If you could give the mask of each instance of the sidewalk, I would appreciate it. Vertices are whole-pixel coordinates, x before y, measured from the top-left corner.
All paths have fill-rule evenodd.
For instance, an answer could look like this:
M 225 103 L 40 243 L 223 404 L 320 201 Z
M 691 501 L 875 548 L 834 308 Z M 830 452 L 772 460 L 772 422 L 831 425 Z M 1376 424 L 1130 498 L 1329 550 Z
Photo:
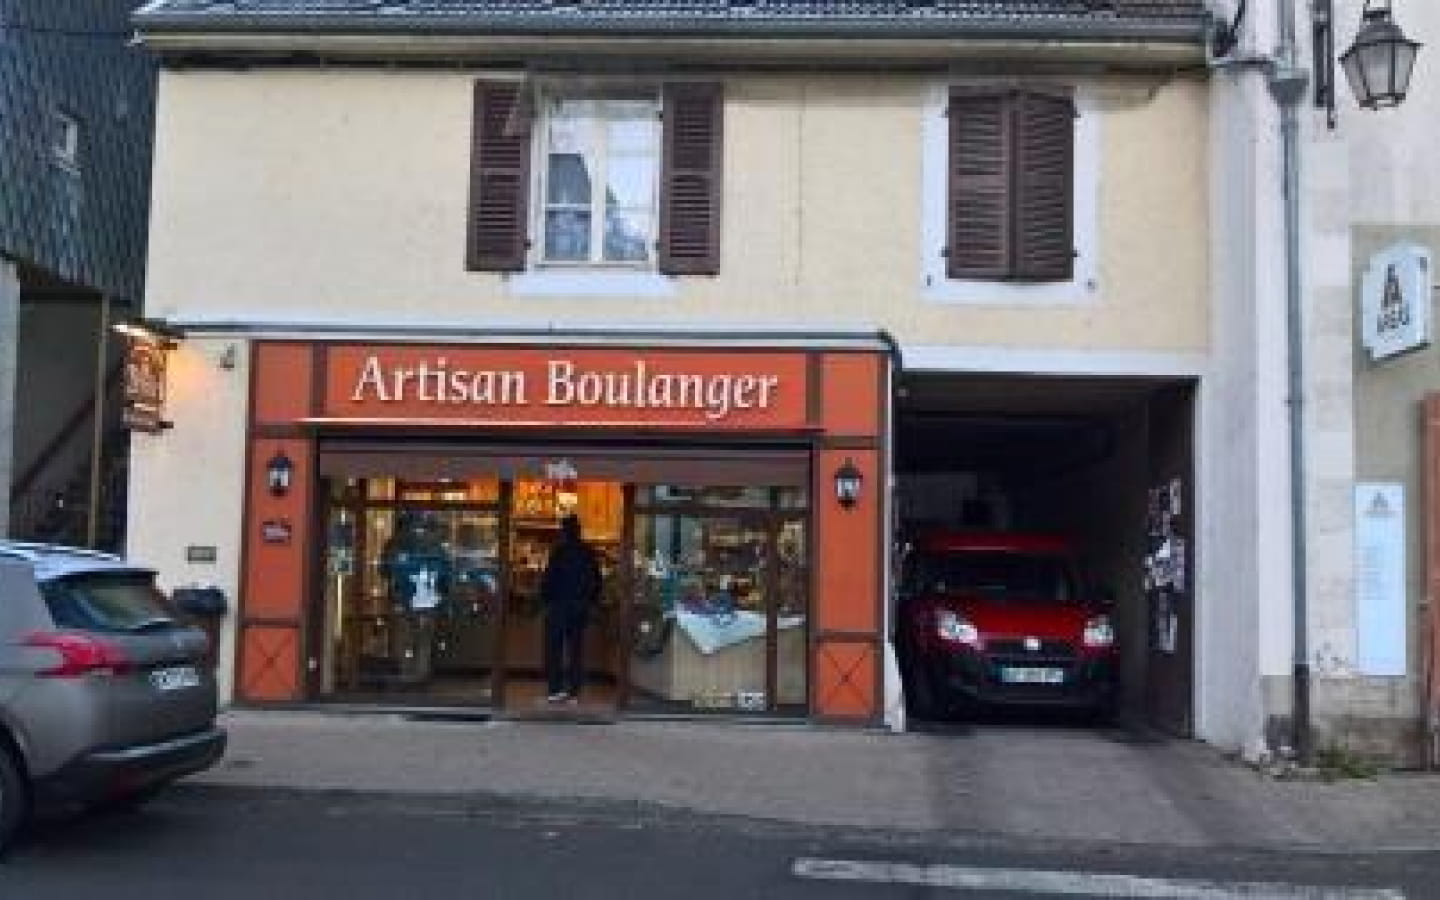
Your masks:
M 887 734 L 790 725 L 625 721 L 609 724 L 419 721 L 392 715 L 232 711 L 221 717 L 232 738 L 225 761 L 192 781 L 224 785 L 625 802 L 812 825 L 968 836 L 983 835 L 1214 847 L 1297 846 L 1339 851 L 1440 848 L 1440 776 L 1401 774 L 1333 784 L 1271 780 L 1194 742 L 1141 740 L 1118 732 L 990 726 L 948 734 Z

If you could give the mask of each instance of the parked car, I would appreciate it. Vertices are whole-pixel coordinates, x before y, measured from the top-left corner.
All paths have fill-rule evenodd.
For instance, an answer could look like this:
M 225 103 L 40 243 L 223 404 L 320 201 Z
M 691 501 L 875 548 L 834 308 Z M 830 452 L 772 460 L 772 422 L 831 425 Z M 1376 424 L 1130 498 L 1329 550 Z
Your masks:
M 57 546 L 0 541 L 0 850 L 33 810 L 66 807 L 135 807 L 173 780 L 212 766 L 223 754 L 227 736 L 216 724 L 217 697 L 205 633 L 182 622 L 155 585 L 154 572 L 111 555 Z
M 912 544 L 905 558 L 896 632 L 897 653 L 910 709 L 921 718 L 994 706 L 1074 707 L 1107 718 L 1114 715 L 1118 698 L 1119 652 L 1114 626 L 1105 604 L 1088 592 L 1078 573 L 1073 546 L 1063 538 L 1044 535 L 946 532 L 929 535 Z

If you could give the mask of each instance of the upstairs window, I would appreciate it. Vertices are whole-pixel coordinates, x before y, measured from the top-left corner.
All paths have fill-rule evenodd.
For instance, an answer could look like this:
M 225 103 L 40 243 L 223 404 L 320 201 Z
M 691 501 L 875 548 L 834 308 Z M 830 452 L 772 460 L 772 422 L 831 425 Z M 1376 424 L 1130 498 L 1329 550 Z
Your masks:
M 1075 255 L 1073 194 L 1076 109 L 1071 94 L 1036 90 L 957 87 L 950 91 L 946 267 L 949 279 L 1031 282 L 1069 281 L 1073 276 Z
M 723 95 L 718 83 L 667 84 L 655 94 L 624 92 L 567 96 L 563 91 L 548 92 L 537 115 L 527 111 L 527 86 L 515 81 L 481 81 L 476 84 L 467 262 L 471 271 L 524 271 L 527 267 L 622 268 L 701 275 L 718 273 Z
M 553 99 L 546 110 L 542 183 L 538 192 L 544 199 L 536 232 L 543 235 L 538 262 L 551 263 L 653 265 L 656 239 L 656 198 L 659 176 L 660 138 L 659 99 Z

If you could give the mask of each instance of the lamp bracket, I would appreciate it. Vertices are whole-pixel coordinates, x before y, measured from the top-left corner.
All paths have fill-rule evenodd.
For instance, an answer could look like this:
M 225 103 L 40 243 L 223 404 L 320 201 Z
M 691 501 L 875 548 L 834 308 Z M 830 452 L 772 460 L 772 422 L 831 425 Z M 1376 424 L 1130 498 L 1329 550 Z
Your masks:
M 1292 107 L 1298 105 L 1306 93 L 1310 79 L 1308 74 L 1303 68 L 1291 65 L 1279 64 L 1269 70 L 1268 86 L 1272 96 L 1281 107 Z

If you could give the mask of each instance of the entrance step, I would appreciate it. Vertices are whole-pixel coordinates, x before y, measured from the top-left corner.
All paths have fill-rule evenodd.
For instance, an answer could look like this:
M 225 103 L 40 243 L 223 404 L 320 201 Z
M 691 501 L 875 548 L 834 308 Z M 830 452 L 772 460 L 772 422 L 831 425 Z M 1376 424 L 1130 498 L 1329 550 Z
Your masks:
M 501 709 L 495 713 L 495 718 L 516 721 L 536 721 L 581 724 L 611 724 L 618 720 L 617 712 L 613 705 L 578 703 L 580 704 L 549 703 L 541 701 L 532 705 L 518 704 L 512 708 Z

